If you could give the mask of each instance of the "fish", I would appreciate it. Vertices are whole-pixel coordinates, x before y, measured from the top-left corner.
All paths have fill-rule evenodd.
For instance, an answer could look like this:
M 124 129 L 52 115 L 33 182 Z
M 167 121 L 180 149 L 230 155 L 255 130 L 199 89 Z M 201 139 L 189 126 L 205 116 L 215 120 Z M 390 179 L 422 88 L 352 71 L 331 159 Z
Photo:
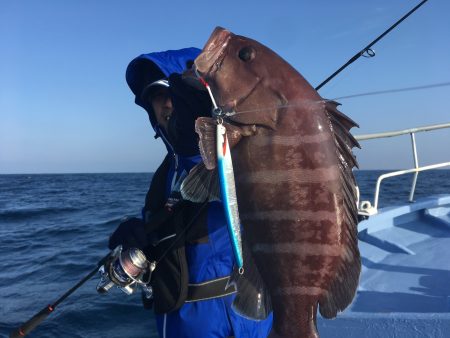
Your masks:
M 325 318 L 333 318 L 350 304 L 356 292 L 361 268 L 361 262 L 357 239 L 357 199 L 356 184 L 352 169 L 358 165 L 351 148 L 360 146 L 349 130 L 358 125 L 338 109 L 339 103 L 323 99 L 299 72 L 271 49 L 252 39 L 236 34 L 217 26 L 194 62 L 195 71 L 209 86 L 217 104 L 225 112 L 223 121 L 234 128 L 233 145 L 231 150 L 243 238 L 255 264 L 270 294 L 274 317 L 270 338 L 319 338 L 316 322 L 317 310 Z M 214 118 L 204 117 L 196 120 L 196 129 L 199 134 L 199 145 L 204 162 L 210 171 L 216 170 L 215 139 L 206 130 L 212 129 Z M 239 135 L 239 130 L 247 130 L 245 134 Z

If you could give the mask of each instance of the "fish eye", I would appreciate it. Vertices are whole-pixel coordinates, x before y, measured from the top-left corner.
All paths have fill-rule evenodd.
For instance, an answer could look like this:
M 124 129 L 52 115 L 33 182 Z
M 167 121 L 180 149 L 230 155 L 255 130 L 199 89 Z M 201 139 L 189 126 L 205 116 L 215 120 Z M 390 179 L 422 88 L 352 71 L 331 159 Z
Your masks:
M 243 47 L 243 48 L 239 50 L 239 57 L 242 61 L 247 62 L 253 59 L 256 55 L 256 51 L 253 47 L 247 46 L 248 47 Z

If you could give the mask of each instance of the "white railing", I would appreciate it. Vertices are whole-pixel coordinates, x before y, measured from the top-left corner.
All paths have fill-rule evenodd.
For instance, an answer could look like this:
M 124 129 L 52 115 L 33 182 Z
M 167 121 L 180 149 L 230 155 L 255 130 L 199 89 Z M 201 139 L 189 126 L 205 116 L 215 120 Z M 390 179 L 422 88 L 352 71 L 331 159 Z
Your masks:
M 415 137 L 415 133 L 428 131 L 446 128 L 450 128 L 450 123 L 444 123 L 446 124 L 441 124 L 421 127 L 398 131 L 354 136 L 359 141 L 363 141 L 373 139 L 392 137 L 408 134 L 410 134 L 414 161 L 414 168 L 387 173 L 378 177 L 374 197 L 374 202 L 373 206 L 367 201 L 362 202 L 359 208 L 359 213 L 365 215 L 372 215 L 377 213 L 378 209 L 379 196 L 381 181 L 387 178 L 412 173 L 414 173 L 413 180 L 409 196 L 409 201 L 413 202 L 414 193 L 419 172 L 434 169 L 450 166 L 450 162 L 446 162 L 420 167 L 418 157 Z

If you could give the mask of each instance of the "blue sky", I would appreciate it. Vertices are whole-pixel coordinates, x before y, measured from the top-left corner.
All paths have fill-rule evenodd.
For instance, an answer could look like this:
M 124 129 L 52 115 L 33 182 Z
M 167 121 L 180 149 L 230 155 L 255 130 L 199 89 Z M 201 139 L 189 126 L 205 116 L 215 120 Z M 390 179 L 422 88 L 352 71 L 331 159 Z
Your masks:
M 419 2 L 407 0 L 273 1 L 154 1 L 21 0 L 0 2 L 0 173 L 119 172 L 153 172 L 164 156 L 164 148 L 160 140 L 154 140 L 145 111 L 134 104 L 132 94 L 125 81 L 125 69 L 132 59 L 141 53 L 192 46 L 202 47 L 215 26 L 222 26 L 238 34 L 253 38 L 270 47 L 298 69 L 313 86 L 317 85 Z M 357 93 L 450 82 L 450 19 L 450 2 L 446 0 L 431 0 L 373 47 L 377 55 L 370 59 L 361 58 L 319 91 L 324 98 L 333 98 Z M 450 86 L 426 90 L 355 98 L 342 100 L 341 110 L 361 125 L 353 134 L 361 134 L 401 129 L 450 121 L 450 110 L 447 102 Z M 409 137 L 405 136 L 397 140 L 369 141 L 362 144 L 364 148 L 356 153 L 362 169 L 403 168 L 412 166 Z M 421 165 L 449 159 L 450 130 L 417 135 Z

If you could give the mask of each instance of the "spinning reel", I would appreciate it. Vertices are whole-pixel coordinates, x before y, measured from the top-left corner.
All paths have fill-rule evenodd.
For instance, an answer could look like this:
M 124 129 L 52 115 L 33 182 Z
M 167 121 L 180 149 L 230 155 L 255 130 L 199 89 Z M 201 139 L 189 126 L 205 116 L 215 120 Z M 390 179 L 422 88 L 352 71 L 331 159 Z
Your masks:
M 131 295 L 139 285 L 143 291 L 146 298 L 148 299 L 152 298 L 152 287 L 148 284 L 151 279 L 151 275 L 156 266 L 156 262 L 149 262 L 143 252 L 136 248 L 130 248 L 123 251 L 121 244 L 112 251 L 109 259 L 98 269 L 101 275 L 101 279 L 96 288 L 99 293 L 107 293 L 114 285 L 116 286 L 128 295 Z

